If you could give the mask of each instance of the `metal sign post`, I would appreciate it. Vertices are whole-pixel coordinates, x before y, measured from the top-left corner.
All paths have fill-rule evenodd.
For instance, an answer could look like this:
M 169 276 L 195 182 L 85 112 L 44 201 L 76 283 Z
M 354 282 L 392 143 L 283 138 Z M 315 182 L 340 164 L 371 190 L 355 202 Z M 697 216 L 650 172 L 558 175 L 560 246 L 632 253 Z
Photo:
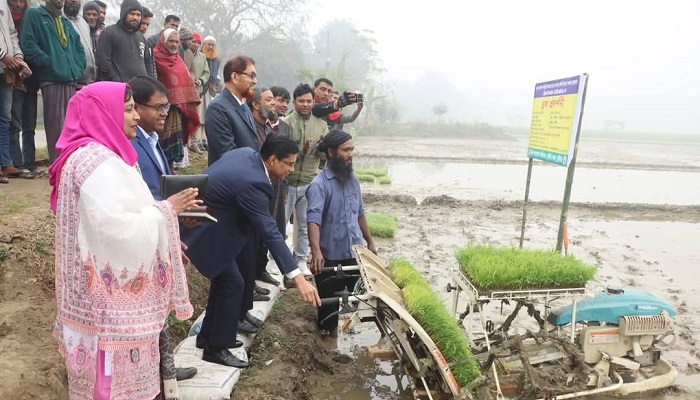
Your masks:
M 537 159 L 560 166 L 567 166 L 568 170 L 561 215 L 556 250 L 561 251 L 573 180 L 584 106 L 589 74 L 585 73 L 580 75 L 536 84 L 535 88 L 528 151 L 529 160 L 520 241 L 520 249 L 523 245 L 531 179 L 533 159 Z

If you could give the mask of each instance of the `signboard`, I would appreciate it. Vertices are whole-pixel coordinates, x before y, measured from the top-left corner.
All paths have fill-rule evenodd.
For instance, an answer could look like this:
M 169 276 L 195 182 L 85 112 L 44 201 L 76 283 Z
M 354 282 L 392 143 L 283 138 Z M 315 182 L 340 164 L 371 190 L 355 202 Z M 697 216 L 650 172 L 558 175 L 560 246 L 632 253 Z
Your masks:
M 535 88 L 528 151 L 529 157 L 562 166 L 569 166 L 574 150 L 582 108 L 583 96 L 587 74 L 535 84 Z

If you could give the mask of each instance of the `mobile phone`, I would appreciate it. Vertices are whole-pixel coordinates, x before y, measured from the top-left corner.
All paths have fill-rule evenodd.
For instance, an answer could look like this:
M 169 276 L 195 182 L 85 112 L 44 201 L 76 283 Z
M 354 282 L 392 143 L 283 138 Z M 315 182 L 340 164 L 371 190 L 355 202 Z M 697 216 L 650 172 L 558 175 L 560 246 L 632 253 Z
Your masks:
M 362 103 L 364 102 L 363 95 L 362 93 L 356 93 L 356 102 L 358 103 Z

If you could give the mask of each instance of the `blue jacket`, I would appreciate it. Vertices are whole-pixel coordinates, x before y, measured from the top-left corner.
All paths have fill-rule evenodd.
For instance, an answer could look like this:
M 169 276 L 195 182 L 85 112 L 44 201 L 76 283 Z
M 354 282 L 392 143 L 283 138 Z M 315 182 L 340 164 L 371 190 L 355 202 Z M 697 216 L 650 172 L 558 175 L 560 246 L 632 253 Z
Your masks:
M 136 137 L 130 141 L 138 155 L 138 162 L 142 177 L 147 184 L 154 198 L 159 201 L 163 200 L 160 196 L 160 179 L 161 175 L 170 175 L 171 173 L 167 158 L 164 154 L 162 149 L 158 143 L 157 148 L 162 158 L 166 170 L 162 170 L 154 153 L 142 128 L 138 126 Z
M 238 148 L 247 147 L 257 151 L 259 148 L 256 131 L 251 120 L 247 118 L 241 106 L 231 92 L 226 87 L 221 93 L 214 98 L 208 107 L 205 114 L 205 132 L 207 137 L 208 149 L 208 165 L 210 166 L 220 158 L 227 151 Z
M 214 217 L 218 219 L 218 223 L 203 223 L 195 228 L 181 228 L 181 240 L 188 246 L 187 255 L 199 271 L 208 278 L 216 277 L 226 268 L 230 267 L 248 242 L 252 239 L 256 232 L 268 247 L 281 272 L 285 274 L 297 269 L 297 265 L 278 228 L 274 218 L 270 214 L 269 207 L 272 194 L 272 188 L 259 153 L 249 148 L 230 150 L 204 172 L 209 175 L 207 188 L 204 200 Z

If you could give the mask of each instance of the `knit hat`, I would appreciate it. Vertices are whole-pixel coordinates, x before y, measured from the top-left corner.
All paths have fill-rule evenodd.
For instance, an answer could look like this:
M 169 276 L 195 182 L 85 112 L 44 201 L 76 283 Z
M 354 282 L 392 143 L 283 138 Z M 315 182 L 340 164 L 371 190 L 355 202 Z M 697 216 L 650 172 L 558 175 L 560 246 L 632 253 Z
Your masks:
M 201 36 L 198 32 L 194 31 L 192 33 L 192 39 L 193 41 L 197 41 L 201 42 L 202 41 L 202 37 Z
M 99 17 L 100 9 L 100 8 L 98 4 L 94 1 L 89 1 L 85 3 L 83 7 L 83 14 L 85 14 L 85 12 L 89 10 L 93 10 L 97 12 Z
M 191 30 L 185 27 L 180 27 L 179 33 L 180 39 L 181 40 L 189 40 L 193 38 L 193 34 Z
M 124 0 L 121 5 L 120 19 L 124 19 L 127 14 L 133 11 L 137 11 L 142 12 L 142 7 L 140 3 L 136 0 Z

